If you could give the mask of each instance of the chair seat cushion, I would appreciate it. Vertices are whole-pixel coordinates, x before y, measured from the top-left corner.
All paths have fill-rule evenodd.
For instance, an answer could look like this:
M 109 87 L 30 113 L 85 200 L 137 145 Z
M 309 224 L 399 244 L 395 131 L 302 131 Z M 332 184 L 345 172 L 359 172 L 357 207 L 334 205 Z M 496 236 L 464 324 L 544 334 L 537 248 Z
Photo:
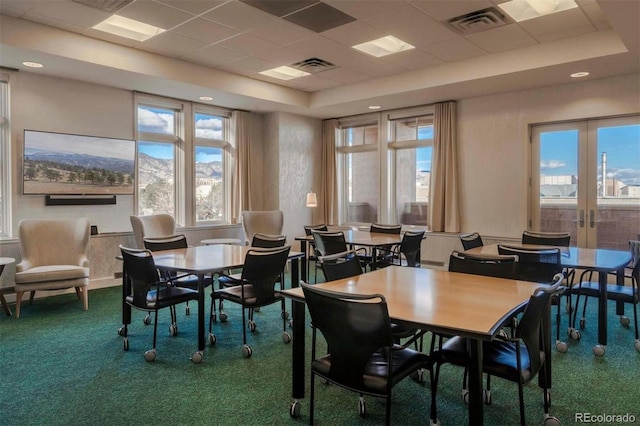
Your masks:
M 607 284 L 607 298 L 610 300 L 614 300 L 629 303 L 635 303 L 638 299 L 638 295 L 634 295 L 634 288 L 630 286 L 619 285 L 615 284 Z M 583 295 L 594 297 L 599 297 L 599 282 L 582 282 L 580 287 L 574 287 L 574 292 Z
M 279 291 L 274 291 L 274 297 L 272 298 L 259 300 L 256 296 L 252 285 L 247 284 L 243 286 L 238 285 L 222 289 L 215 292 L 215 297 L 227 300 L 247 306 L 262 306 L 270 304 L 278 300 L 282 300 L 283 298 Z M 242 297 L 243 288 L 244 286 L 244 303 Z
M 421 368 L 425 368 L 429 369 L 431 364 L 429 356 L 421 352 L 416 351 L 410 348 L 402 348 L 396 345 L 392 351 L 392 370 L 391 381 L 389 389 L 413 372 L 417 369 Z M 382 395 L 388 395 L 387 386 L 388 364 L 384 352 L 378 351 L 371 356 L 364 369 L 363 384 L 362 391 Z M 331 376 L 331 356 L 330 354 L 313 361 L 311 367 L 314 372 L 326 378 L 330 381 L 334 381 L 339 385 L 341 381 L 340 378 Z
M 241 284 L 241 275 L 239 272 L 238 274 L 224 275 L 220 275 L 218 278 L 219 285 L 222 287 L 229 287 L 236 286 L 240 284 Z
M 517 364 L 516 347 L 515 343 L 496 339 L 492 341 L 483 342 L 483 372 L 509 380 L 514 381 L 521 379 L 524 383 L 528 383 L 531 378 L 531 362 L 526 347 L 523 343 L 520 348 L 522 374 L 518 373 Z M 468 344 L 468 339 L 457 336 L 449 339 L 445 342 L 440 350 L 435 352 L 433 356 L 439 362 L 446 362 L 464 366 L 468 364 L 469 358 L 467 350 Z M 540 352 L 541 361 L 544 362 L 545 357 L 544 352 Z
M 126 296 L 126 302 L 139 308 L 148 309 L 161 309 L 176 304 L 185 302 L 189 300 L 197 300 L 198 296 L 198 292 L 192 289 L 181 287 L 176 287 L 169 286 L 161 288 L 160 290 L 152 290 L 147 293 L 146 302 L 146 306 L 138 306 L 134 304 L 133 296 Z
M 16 272 L 15 277 L 16 284 L 27 284 L 45 282 L 63 281 L 89 278 L 89 268 L 71 265 L 48 265 L 35 267 L 22 272 Z

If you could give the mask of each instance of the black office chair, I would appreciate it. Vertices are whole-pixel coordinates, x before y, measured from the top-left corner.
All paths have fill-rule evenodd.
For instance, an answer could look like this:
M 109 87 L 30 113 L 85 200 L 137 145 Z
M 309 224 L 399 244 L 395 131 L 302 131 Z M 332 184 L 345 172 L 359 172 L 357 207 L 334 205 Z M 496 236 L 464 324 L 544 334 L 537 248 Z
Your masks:
M 393 265 L 413 267 L 420 267 L 420 257 L 421 245 L 424 238 L 425 231 L 406 231 L 403 236 L 400 244 L 391 250 L 391 257 L 384 257 L 379 261 L 378 265 L 386 266 L 385 263 Z
M 151 251 L 147 249 L 133 249 L 119 246 L 122 255 L 124 266 L 124 273 L 127 279 L 129 288 L 126 294 L 124 302 L 134 308 L 154 314 L 153 348 L 146 351 L 144 357 L 147 362 L 155 361 L 157 353 L 156 349 L 158 316 L 159 309 L 169 308 L 171 316 L 170 335 L 175 336 L 179 333 L 176 321 L 175 305 L 192 300 L 198 300 L 198 292 L 192 289 L 170 285 L 162 279 L 155 265 Z M 123 338 L 124 351 L 129 351 L 128 327 L 126 323 L 117 331 Z
M 320 269 L 322 269 L 322 262 L 320 258 L 326 256 L 345 252 L 349 250 L 347 246 L 343 231 L 325 231 L 311 230 L 318 255 L 318 262 L 320 265 Z M 357 249 L 358 257 L 362 263 L 362 257 L 366 255 L 366 250 L 362 249 Z M 317 274 L 315 280 L 317 283 Z
M 153 252 L 158 251 L 188 248 L 187 238 L 182 234 L 178 234 L 173 236 L 161 237 L 145 237 L 143 241 L 145 248 Z M 164 280 L 173 285 L 198 290 L 198 277 L 192 274 L 165 271 L 161 272 Z M 211 286 L 213 279 L 207 276 L 204 282 L 205 287 Z M 185 310 L 185 315 L 190 315 L 190 311 L 189 302 L 187 302 Z M 144 324 L 150 324 L 150 318 L 148 315 L 144 320 Z
M 387 305 L 383 295 L 361 295 L 332 292 L 302 283 L 305 300 L 311 316 L 312 334 L 312 344 L 310 388 L 310 424 L 314 423 L 315 395 L 315 377 L 318 376 L 329 382 L 359 394 L 359 413 L 363 418 L 366 414 L 364 394 L 386 399 L 385 424 L 390 425 L 392 388 L 403 379 L 415 372 L 431 369 L 430 357 L 420 352 L 406 347 L 394 345 Z M 317 355 L 317 339 L 318 330 L 323 334 L 330 352 L 322 357 Z
M 310 252 L 307 257 L 307 261 L 313 261 L 315 266 L 315 276 L 314 280 L 317 279 L 317 270 L 321 269 L 321 265 L 318 263 L 317 259 L 320 254 L 318 252 L 316 246 L 315 241 L 308 241 L 310 248 Z M 319 225 L 310 225 L 304 226 L 305 234 L 307 236 L 312 236 L 312 230 L 323 231 L 328 231 L 327 224 L 321 224 Z M 306 264 L 309 265 L 309 263 Z
M 459 237 L 462 244 L 464 250 L 468 250 L 473 248 L 480 247 L 484 245 L 483 241 L 479 233 L 473 232 L 474 233 L 461 234 Z
M 640 283 L 640 241 L 630 240 L 629 245 L 632 256 L 632 260 L 626 269 L 630 269 L 630 273 L 625 273 L 624 280 L 630 280 L 630 285 L 607 284 L 607 299 L 622 303 L 627 303 L 632 305 L 633 309 L 635 332 L 635 349 L 640 353 L 640 344 L 638 324 L 637 306 L 640 300 L 639 281 Z M 576 309 L 572 321 L 572 328 L 574 332 L 573 338 L 577 340 L 581 338 L 581 332 L 576 329 L 577 314 L 580 297 L 585 296 L 582 312 L 582 317 L 579 322 L 580 328 L 583 329 L 586 327 L 586 312 L 588 297 L 599 298 L 599 282 L 593 279 L 594 270 L 588 270 L 581 274 L 579 284 L 575 287 L 576 299 Z M 619 312 L 619 319 L 621 324 L 626 327 L 630 325 L 630 319 Z M 603 347 L 595 350 L 600 350 L 605 351 Z
M 215 313 L 215 299 L 220 299 L 242 305 L 243 331 L 243 345 L 242 352 L 245 359 L 252 356 L 252 348 L 247 344 L 246 331 L 247 326 L 252 333 L 256 330 L 256 324 L 253 318 L 254 309 L 280 302 L 281 304 L 281 316 L 283 320 L 283 341 L 288 344 L 291 340 L 291 336 L 286 330 L 286 322 L 285 299 L 275 287 L 284 270 L 290 250 L 289 246 L 270 248 L 252 248 L 247 251 L 241 274 L 241 281 L 239 285 L 220 289 L 212 293 L 212 299 L 209 326 L 209 340 L 211 345 L 215 344 L 216 338 L 212 331 L 213 320 Z M 249 318 L 248 325 L 246 320 L 245 309 L 249 309 Z
M 385 247 L 378 247 L 375 261 L 376 263 L 375 267 L 384 267 L 391 264 L 394 250 L 398 250 L 399 244 L 395 244 Z M 401 231 L 402 225 L 372 223 L 369 228 L 370 233 L 377 233 L 395 235 L 400 235 Z M 363 265 L 369 265 L 372 269 L 374 261 L 372 257 L 371 251 L 367 250 L 367 254 L 359 256 Z
M 562 282 L 565 276 L 560 273 L 554 276 L 552 285 L 538 288 L 532 294 L 519 322 L 513 338 L 498 336 L 493 340 L 483 342 L 483 362 L 482 369 L 487 375 L 487 389 L 485 393 L 485 401 L 490 402 L 490 376 L 496 376 L 517 383 L 520 409 L 520 424 L 525 426 L 525 417 L 523 387 L 530 382 L 540 373 L 543 378 L 543 391 L 544 421 L 545 425 L 560 424 L 557 418 L 549 416 L 550 396 L 548 385 L 546 379 L 546 369 L 550 368 L 545 355 L 543 324 L 543 316 L 548 308 L 552 297 L 557 296 L 563 291 Z M 457 336 L 447 340 L 440 349 L 431 354 L 435 369 L 432 382 L 431 424 L 437 424 L 436 394 L 440 368 L 445 363 L 468 367 L 470 361 L 467 338 Z
M 498 253 L 502 255 L 514 255 L 518 256 L 516 275 L 515 279 L 543 283 L 551 283 L 557 273 L 562 273 L 566 277 L 565 273 L 561 265 L 561 249 L 556 247 L 554 248 L 528 248 L 498 244 Z M 556 321 L 556 349 L 560 352 L 565 353 L 568 349 L 567 343 L 560 339 L 561 314 L 560 301 L 560 297 L 554 294 L 551 303 L 557 306 Z M 567 292 L 567 288 L 563 286 L 564 294 Z

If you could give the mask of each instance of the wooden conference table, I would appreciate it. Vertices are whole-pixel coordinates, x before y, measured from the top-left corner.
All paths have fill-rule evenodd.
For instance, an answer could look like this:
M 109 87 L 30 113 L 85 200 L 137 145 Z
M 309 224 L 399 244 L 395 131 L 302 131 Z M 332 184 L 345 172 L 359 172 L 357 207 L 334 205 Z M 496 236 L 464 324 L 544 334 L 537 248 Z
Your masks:
M 377 249 L 381 247 L 389 247 L 401 243 L 402 239 L 402 235 L 398 234 L 394 234 L 380 233 L 348 229 L 336 229 L 334 230 L 330 229 L 329 232 L 343 232 L 345 237 L 346 244 L 349 246 L 354 246 L 367 247 L 371 248 L 371 255 L 374 260 L 377 255 Z M 302 266 L 302 277 L 308 283 L 308 253 L 307 242 L 313 242 L 313 236 L 295 237 L 295 240 L 300 241 L 301 249 L 306 259 Z M 372 268 L 375 269 L 375 262 L 372 262 Z
M 203 352 L 206 344 L 205 329 L 205 288 L 204 283 L 206 275 L 217 273 L 230 269 L 243 267 L 246 253 L 252 247 L 248 246 L 230 245 L 223 245 L 214 245 L 198 246 L 180 249 L 153 252 L 153 257 L 157 268 L 161 270 L 194 274 L 198 276 L 198 350 L 192 357 L 193 363 L 199 363 L 203 357 Z M 303 253 L 291 251 L 288 256 L 291 263 L 291 281 L 297 285 L 299 278 L 299 260 L 303 257 Z M 131 307 L 124 302 L 124 298 L 129 294 L 128 281 L 123 273 L 123 324 L 131 324 Z
M 593 351 L 595 355 L 600 356 L 604 355 L 607 342 L 607 273 L 616 272 L 618 276 L 617 280 L 619 284 L 623 283 L 624 268 L 631 260 L 631 251 L 625 251 L 605 249 L 597 249 L 573 247 L 559 247 L 561 251 L 561 265 L 566 268 L 593 270 L 598 272 L 599 291 L 598 304 L 598 345 L 594 346 Z M 498 255 L 498 244 L 491 244 L 467 250 L 468 253 Z M 549 246 L 504 243 L 504 245 L 527 248 L 548 248 Z M 624 315 L 624 304 L 617 304 L 617 315 Z
M 387 301 L 390 316 L 394 323 L 398 323 L 414 328 L 469 337 L 471 343 L 470 354 L 473 360 L 469 369 L 469 424 L 481 424 L 483 420 L 482 365 L 482 341 L 493 339 L 498 332 L 503 321 L 521 308 L 540 284 L 536 283 L 435 270 L 394 266 L 390 266 L 354 277 L 316 285 L 334 291 L 357 294 L 367 294 L 378 293 L 384 295 Z M 305 381 L 305 320 L 304 296 L 300 286 L 283 291 L 284 296 L 293 299 L 293 332 L 292 393 L 293 401 L 290 408 L 290 416 L 297 417 L 300 411 L 300 399 L 304 397 Z M 547 321 L 546 328 L 547 342 L 549 337 Z M 550 369 L 548 367 L 550 388 Z

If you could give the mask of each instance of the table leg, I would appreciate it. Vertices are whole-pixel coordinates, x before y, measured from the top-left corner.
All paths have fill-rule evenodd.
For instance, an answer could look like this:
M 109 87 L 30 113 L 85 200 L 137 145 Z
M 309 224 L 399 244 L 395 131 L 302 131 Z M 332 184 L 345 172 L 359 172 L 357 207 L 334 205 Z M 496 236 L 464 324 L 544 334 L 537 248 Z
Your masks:
M 484 406 L 483 397 L 483 389 L 482 366 L 483 362 L 482 345 L 482 341 L 478 339 L 468 339 L 470 359 L 468 375 L 469 397 L 469 425 L 479 425 L 483 424 L 483 410 Z
M 377 265 L 377 250 L 376 246 L 373 246 L 371 249 L 371 254 L 372 262 L 370 266 L 371 271 L 375 270 Z
M 198 350 L 203 351 L 205 347 L 205 274 L 198 274 Z
M 607 307 L 608 303 L 607 296 L 607 271 L 599 271 L 598 275 L 599 281 L 598 320 L 598 343 L 603 346 L 607 344 Z
M 310 263 L 309 256 L 307 250 L 307 241 L 305 240 L 300 240 L 300 244 L 301 252 L 304 253 L 304 260 L 302 263 L 302 271 L 301 275 L 305 281 L 305 282 L 309 283 L 309 275 Z M 297 287 L 297 282 L 296 285 Z

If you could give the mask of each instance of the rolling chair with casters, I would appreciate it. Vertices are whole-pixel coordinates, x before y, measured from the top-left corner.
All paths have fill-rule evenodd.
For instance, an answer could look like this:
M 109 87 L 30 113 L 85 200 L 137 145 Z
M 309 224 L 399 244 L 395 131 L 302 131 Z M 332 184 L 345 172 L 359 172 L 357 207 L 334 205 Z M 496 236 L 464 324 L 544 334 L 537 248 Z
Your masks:
M 388 246 L 378 247 L 375 262 L 375 267 L 383 267 L 391 264 L 391 259 L 395 249 L 396 251 L 399 244 L 395 244 Z M 402 226 L 403 225 L 371 223 L 369 230 L 370 233 L 374 233 L 396 235 L 400 235 Z M 366 255 L 360 255 L 362 265 L 367 265 L 373 268 L 374 260 L 369 249 Z
M 165 308 L 169 308 L 171 316 L 170 335 L 175 337 L 178 333 L 176 318 L 175 305 L 192 300 L 198 300 L 198 292 L 192 289 L 170 285 L 163 280 L 156 267 L 151 251 L 146 249 L 135 249 L 119 246 L 122 255 L 124 266 L 124 272 L 130 287 L 124 302 L 133 308 L 154 314 L 153 348 L 146 351 L 144 357 L 146 361 L 151 362 L 155 360 L 157 355 L 156 347 L 158 318 L 158 311 Z M 123 339 L 124 351 L 129 351 L 128 327 L 125 323 L 117 332 Z
M 284 343 L 289 343 L 292 337 L 286 330 L 286 323 L 285 298 L 275 289 L 278 280 L 283 272 L 287 262 L 291 246 L 271 248 L 252 248 L 247 251 L 241 275 L 241 281 L 239 285 L 220 289 L 212 293 L 212 298 L 209 328 L 209 340 L 211 345 L 216 344 L 216 338 L 212 331 L 213 319 L 215 315 L 216 298 L 239 304 L 242 308 L 243 330 L 243 342 L 242 353 L 245 358 L 252 357 L 252 349 L 247 343 L 246 328 L 252 332 L 256 331 L 256 324 L 253 319 L 253 313 L 256 308 L 281 302 L 281 315 L 283 322 L 283 333 L 282 338 Z M 246 318 L 245 310 L 249 310 L 249 322 Z
M 635 339 L 634 346 L 636 351 L 640 352 L 640 342 L 638 324 L 637 306 L 640 301 L 640 292 L 639 288 L 640 274 L 640 241 L 634 240 L 630 240 L 629 245 L 632 256 L 632 262 L 624 269 L 630 269 L 630 272 L 624 274 L 624 278 L 630 280 L 631 285 L 607 284 L 607 299 L 621 303 L 627 303 L 632 305 L 635 331 Z M 576 309 L 572 321 L 572 328 L 575 334 L 572 338 L 581 339 L 581 332 L 576 329 L 576 324 L 579 301 L 582 296 L 585 296 L 582 312 L 582 317 L 579 322 L 580 329 L 586 328 L 586 312 L 588 297 L 599 298 L 599 281 L 593 281 L 593 270 L 586 270 L 581 275 L 578 285 L 574 288 L 576 295 Z M 621 325 L 628 327 L 631 321 L 619 311 L 618 314 Z M 596 355 L 603 356 L 605 351 L 603 345 L 596 345 L 593 350 Z
M 311 318 L 312 334 L 312 342 L 310 392 L 310 424 L 314 423 L 315 399 L 315 376 L 360 395 L 358 406 L 360 416 L 364 417 L 366 413 L 364 394 L 386 399 L 385 424 L 390 425 L 392 388 L 400 381 L 413 373 L 426 369 L 431 370 L 431 361 L 427 355 L 415 350 L 394 344 L 386 301 L 382 294 L 360 295 L 334 292 L 321 289 L 316 286 L 301 283 Z M 325 337 L 330 353 L 319 357 L 317 351 L 318 331 Z
M 473 232 L 474 233 L 461 234 L 459 237 L 462 244 L 464 250 L 469 250 L 473 248 L 480 247 L 484 245 L 483 241 L 479 233 Z
M 308 255 L 307 261 L 313 261 L 315 266 L 315 276 L 314 280 L 317 280 L 317 270 L 321 268 L 321 266 L 318 262 L 318 258 L 320 255 L 318 252 L 314 241 L 309 241 L 308 243 L 310 247 L 312 254 Z M 321 225 L 304 226 L 305 234 L 307 236 L 312 236 L 312 230 L 323 231 L 328 231 L 327 224 L 319 224 Z M 309 263 L 306 264 L 309 265 Z
M 176 235 L 164 237 L 146 237 L 143 239 L 144 247 L 153 252 L 165 250 L 183 249 L 188 247 L 187 238 L 182 234 L 176 234 Z M 163 278 L 168 284 L 198 290 L 198 277 L 193 274 L 175 272 L 161 271 Z M 205 287 L 211 286 L 213 281 L 211 277 L 207 276 L 204 283 Z M 185 311 L 185 315 L 190 315 L 190 310 L 189 303 L 187 300 Z M 145 324 L 150 324 L 150 316 L 146 316 L 144 320 Z
M 403 236 L 401 243 L 392 250 L 389 257 L 387 257 L 382 261 L 392 265 L 415 267 L 420 267 L 420 254 L 422 241 L 424 238 L 425 231 L 406 231 Z M 383 262 L 382 266 L 386 266 Z
M 564 289 L 561 285 L 565 275 L 560 273 L 554 276 L 552 285 L 537 288 L 531 296 L 524 310 L 513 337 L 496 336 L 494 340 L 483 342 L 483 361 L 482 370 L 487 376 L 487 389 L 485 393 L 485 400 L 486 404 L 491 404 L 490 377 L 496 376 L 518 384 L 518 389 L 520 420 L 521 425 L 525 425 L 524 395 L 523 386 L 532 381 L 538 374 L 542 375 L 543 391 L 544 425 L 560 425 L 558 419 L 549 415 L 549 408 L 551 401 L 550 390 L 546 381 L 547 376 L 546 369 L 550 367 L 545 355 L 543 323 L 543 317 L 550 305 L 551 298 L 560 295 Z M 468 352 L 468 343 L 467 338 L 456 336 L 447 340 L 442 347 L 433 353 L 434 370 L 432 383 L 431 424 L 438 424 L 436 402 L 438 380 L 441 366 L 446 363 L 467 367 L 471 361 Z
M 327 256 L 345 252 L 349 250 L 347 246 L 345 236 L 343 231 L 323 231 L 311 230 L 318 255 L 318 262 L 320 265 L 320 269 L 322 269 L 322 263 L 321 258 Z M 362 257 L 366 255 L 366 250 L 362 249 L 356 250 L 362 265 Z M 317 283 L 317 275 L 315 280 Z

